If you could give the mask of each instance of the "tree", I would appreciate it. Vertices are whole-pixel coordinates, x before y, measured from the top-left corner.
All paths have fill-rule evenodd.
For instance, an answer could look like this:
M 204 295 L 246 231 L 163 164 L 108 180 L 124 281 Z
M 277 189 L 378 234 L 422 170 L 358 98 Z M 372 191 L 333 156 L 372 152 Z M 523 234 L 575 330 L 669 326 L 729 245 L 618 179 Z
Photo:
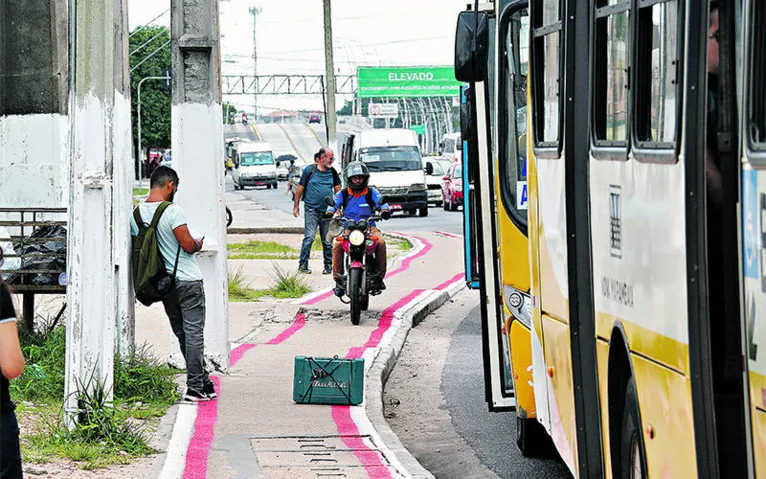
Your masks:
M 162 26 L 148 26 L 132 33 L 129 42 L 131 77 L 132 119 L 134 145 L 138 146 L 137 86 L 142 79 L 151 76 L 164 76 L 171 68 L 170 30 Z M 142 147 L 170 148 L 171 142 L 170 135 L 171 129 L 171 90 L 164 86 L 165 81 L 157 80 L 147 80 L 141 85 L 142 133 Z
M 348 116 L 353 114 L 352 107 L 353 109 L 353 102 L 348 100 L 346 100 L 344 105 L 341 109 L 337 111 L 337 115 L 342 116 Z

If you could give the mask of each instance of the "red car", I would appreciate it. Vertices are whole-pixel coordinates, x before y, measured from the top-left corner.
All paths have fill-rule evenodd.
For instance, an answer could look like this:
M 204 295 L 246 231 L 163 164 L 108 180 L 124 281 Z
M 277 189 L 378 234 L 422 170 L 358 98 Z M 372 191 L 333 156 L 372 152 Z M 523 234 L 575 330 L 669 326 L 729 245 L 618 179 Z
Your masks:
M 309 115 L 309 120 L 308 118 L 309 124 L 314 123 L 319 123 L 321 122 L 321 118 L 319 114 L 313 113 Z
M 458 164 L 454 164 L 449 167 L 446 175 L 442 179 L 442 185 L 443 207 L 445 211 L 456 211 L 463 202 L 463 190 L 462 165 Z

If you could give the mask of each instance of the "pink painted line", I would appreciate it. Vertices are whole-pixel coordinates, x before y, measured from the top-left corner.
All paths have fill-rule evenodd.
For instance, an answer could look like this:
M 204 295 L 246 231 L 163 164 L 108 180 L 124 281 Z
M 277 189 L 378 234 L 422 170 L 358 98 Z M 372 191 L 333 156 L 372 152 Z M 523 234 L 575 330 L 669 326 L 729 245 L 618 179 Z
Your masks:
M 214 436 L 214 427 L 217 420 L 217 399 L 203 403 L 199 403 L 197 416 L 195 421 L 193 438 L 187 451 L 185 468 L 183 477 L 186 479 L 205 479 L 207 475 L 207 469 L 208 455 Z M 211 378 L 215 386 L 216 391 L 220 393 L 220 387 L 219 378 L 215 376 Z
M 465 273 L 458 273 L 450 279 L 439 285 L 434 288 L 436 290 L 440 291 L 444 290 L 448 288 L 453 284 L 457 282 L 465 279 Z
M 364 442 L 361 436 L 358 428 L 351 417 L 350 406 L 332 406 L 332 418 L 335 421 L 344 444 L 353 451 L 367 472 L 368 477 L 378 479 L 392 478 L 391 474 L 382 459 L 380 453 L 369 448 Z
M 462 238 L 462 235 L 459 235 L 446 232 L 438 231 L 434 231 L 435 234 L 451 238 L 458 238 L 456 239 Z
M 378 327 L 372 331 L 368 339 L 363 348 L 373 348 L 378 346 L 383 336 L 390 327 L 391 325 L 396 311 L 411 301 L 423 292 L 423 290 L 414 290 L 383 311 L 378 322 Z
M 187 450 L 185 469 L 183 479 L 205 479 L 207 474 L 208 455 L 214 438 L 214 428 L 217 421 L 217 399 L 206 402 L 199 403 L 192 438 Z M 265 344 L 271 345 L 279 344 L 286 340 L 306 325 L 304 313 L 298 313 L 290 327 Z M 251 349 L 257 346 L 256 344 L 242 344 L 230 352 L 230 363 L 232 367 Z M 213 375 L 211 379 L 215 386 L 216 391 L 220 396 L 220 379 Z
M 285 330 L 276 337 L 265 343 L 269 345 L 274 345 L 279 344 L 288 339 L 298 331 L 304 327 L 306 323 L 305 315 L 299 312 L 296 316 L 291 326 Z
M 256 346 L 256 344 L 242 344 L 231 351 L 230 356 L 230 366 L 233 367 L 244 355 L 248 351 Z

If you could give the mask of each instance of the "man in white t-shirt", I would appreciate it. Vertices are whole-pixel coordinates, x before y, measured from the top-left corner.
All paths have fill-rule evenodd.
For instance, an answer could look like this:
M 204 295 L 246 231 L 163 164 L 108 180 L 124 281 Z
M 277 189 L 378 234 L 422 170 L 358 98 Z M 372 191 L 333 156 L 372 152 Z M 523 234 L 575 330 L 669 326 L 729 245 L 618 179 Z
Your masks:
M 157 225 L 158 244 L 168 272 L 176 271 L 175 288 L 163 302 L 165 310 L 169 318 L 172 330 L 178 339 L 180 348 L 186 362 L 187 376 L 187 391 L 184 398 L 187 401 L 205 401 L 216 397 L 214 386 L 204 367 L 204 345 L 205 299 L 203 278 L 194 254 L 202 248 L 204 238 L 196 239 L 191 236 L 183 209 L 178 204 L 173 204 L 166 208 Z M 165 201 L 172 202 L 178 189 L 179 181 L 178 175 L 173 169 L 160 165 L 152 173 L 150 183 L 150 193 L 146 201 L 138 205 L 142 220 L 147 223 L 151 221 L 159 205 Z M 132 236 L 137 236 L 139 231 L 132 214 L 130 225 Z

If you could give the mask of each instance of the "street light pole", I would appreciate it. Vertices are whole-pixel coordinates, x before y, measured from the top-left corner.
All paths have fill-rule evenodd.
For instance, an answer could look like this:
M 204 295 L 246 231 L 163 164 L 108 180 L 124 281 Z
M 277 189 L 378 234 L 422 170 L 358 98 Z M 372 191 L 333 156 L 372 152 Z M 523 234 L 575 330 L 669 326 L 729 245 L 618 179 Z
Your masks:
M 138 125 L 137 129 L 138 137 L 138 153 L 136 157 L 137 174 L 138 176 L 139 188 L 141 188 L 142 179 L 141 162 L 143 158 L 142 151 L 142 127 L 141 104 L 141 87 L 144 81 L 149 80 L 170 80 L 170 76 L 149 76 L 140 80 L 137 89 L 137 109 Z

